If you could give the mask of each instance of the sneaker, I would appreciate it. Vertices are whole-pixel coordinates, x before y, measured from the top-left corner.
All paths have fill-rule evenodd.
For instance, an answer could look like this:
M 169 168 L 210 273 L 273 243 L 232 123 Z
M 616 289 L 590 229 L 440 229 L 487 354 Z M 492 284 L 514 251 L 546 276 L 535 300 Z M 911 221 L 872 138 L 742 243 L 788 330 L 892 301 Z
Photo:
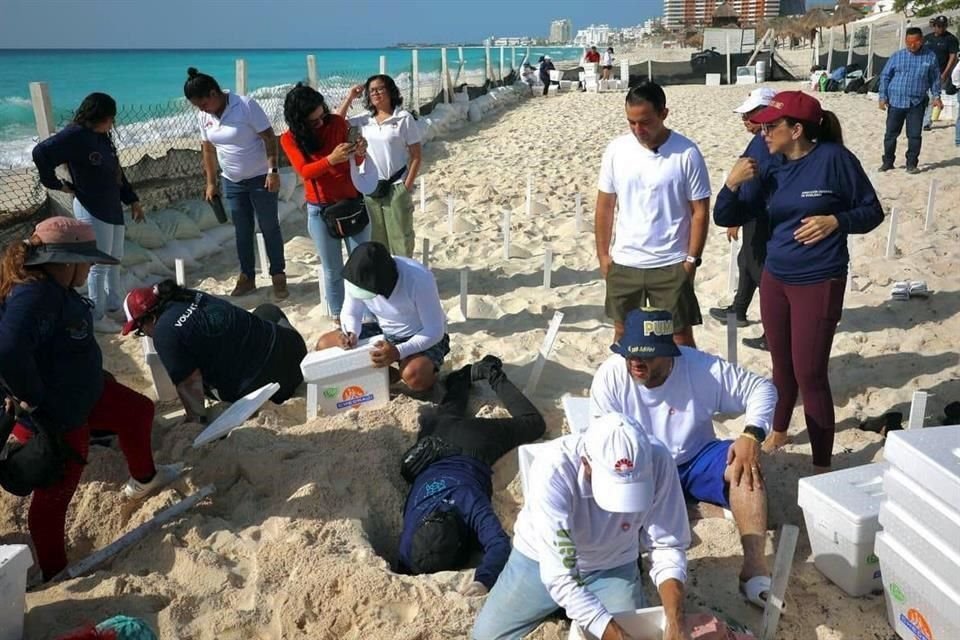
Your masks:
M 879 172 L 885 172 L 893 169 L 894 165 L 893 164 L 883 163 L 878 169 Z
M 908 166 L 905 170 L 907 174 L 915 175 L 920 173 L 920 169 L 916 166 Z
M 928 124 L 923 126 L 923 131 L 931 131 L 932 129 L 932 125 L 930 124 Z
M 272 275 L 273 292 L 276 299 L 281 300 L 289 297 L 289 292 L 287 286 L 287 282 L 286 275 L 283 273 Z
M 145 498 L 173 482 L 183 473 L 184 467 L 183 463 L 175 463 L 166 465 L 160 465 L 156 467 L 156 472 L 153 478 L 148 482 L 142 483 L 131 477 L 124 486 L 122 491 L 126 498 L 136 500 L 140 500 Z
M 502 370 L 502 362 L 500 358 L 492 355 L 486 355 L 479 362 L 472 364 L 471 375 L 471 381 L 475 382 L 479 380 L 488 379 L 493 372 L 498 370 Z
M 94 321 L 94 331 L 98 333 L 113 334 L 119 334 L 123 327 L 118 323 L 105 316 L 99 319 Z
M 235 287 L 230 295 L 233 297 L 242 296 L 255 291 L 256 287 L 254 279 L 242 273 L 238 278 Z
M 764 334 L 756 338 L 742 338 L 742 344 L 750 348 L 756 349 L 764 351 L 769 351 L 768 345 Z
M 722 324 L 726 326 L 728 314 L 732 311 L 732 306 L 721 308 L 709 308 L 709 315 Z M 741 328 L 749 326 L 749 322 L 744 314 L 737 314 L 736 325 Z

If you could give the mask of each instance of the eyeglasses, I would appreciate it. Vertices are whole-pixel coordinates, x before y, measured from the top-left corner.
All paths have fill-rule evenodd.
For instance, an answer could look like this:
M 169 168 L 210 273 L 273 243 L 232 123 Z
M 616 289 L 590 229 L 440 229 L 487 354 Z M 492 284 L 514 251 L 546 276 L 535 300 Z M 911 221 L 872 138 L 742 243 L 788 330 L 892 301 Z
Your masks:
M 386 87 L 372 87 L 372 86 L 368 88 L 368 93 L 372 95 L 373 94 L 379 94 L 388 92 Z
M 786 121 L 784 119 L 780 119 L 770 123 L 765 123 L 761 124 L 761 131 L 763 135 L 769 135 L 770 132 L 778 127 Z

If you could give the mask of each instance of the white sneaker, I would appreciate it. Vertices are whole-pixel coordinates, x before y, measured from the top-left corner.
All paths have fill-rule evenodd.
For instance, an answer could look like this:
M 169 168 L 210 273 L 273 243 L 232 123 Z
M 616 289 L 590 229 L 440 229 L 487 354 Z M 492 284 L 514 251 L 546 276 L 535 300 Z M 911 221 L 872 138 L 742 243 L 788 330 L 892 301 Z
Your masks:
M 184 463 L 175 463 L 166 465 L 160 465 L 156 467 L 156 473 L 154 477 L 150 482 L 142 483 L 133 478 L 131 478 L 127 481 L 122 490 L 126 498 L 136 500 L 141 500 L 173 482 L 183 473 L 184 467 Z
M 94 321 L 94 329 L 96 333 L 117 334 L 121 333 L 122 326 L 118 323 L 104 315 L 104 317 Z

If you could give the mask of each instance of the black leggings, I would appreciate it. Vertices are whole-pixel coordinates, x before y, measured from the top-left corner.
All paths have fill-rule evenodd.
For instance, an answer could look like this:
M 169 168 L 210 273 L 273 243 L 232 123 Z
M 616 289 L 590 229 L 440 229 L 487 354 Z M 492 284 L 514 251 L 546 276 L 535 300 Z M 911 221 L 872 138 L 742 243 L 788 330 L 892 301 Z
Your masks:
M 760 284 L 766 250 L 767 224 L 765 220 L 759 225 L 757 220 L 752 220 L 741 227 L 741 248 L 738 256 L 739 278 L 737 290 L 733 303 L 733 308 L 738 315 L 745 315 Z M 758 237 L 758 232 L 763 237 Z
M 259 374 L 243 394 L 249 393 L 271 382 L 280 383 L 280 388 L 270 399 L 279 405 L 291 397 L 303 381 L 300 364 L 307 353 L 307 347 L 301 335 L 293 328 L 285 314 L 275 305 L 267 303 L 260 305 L 252 312 L 254 316 L 277 325 L 275 343 Z
M 419 438 L 432 435 L 461 448 L 463 455 L 468 455 L 492 466 L 498 459 L 517 446 L 538 440 L 545 432 L 545 423 L 541 414 L 536 408 L 501 371 L 494 371 L 488 381 L 502 404 L 511 414 L 511 418 L 465 418 L 471 383 L 468 375 L 451 374 L 447 379 L 447 389 L 435 419 L 422 420 Z

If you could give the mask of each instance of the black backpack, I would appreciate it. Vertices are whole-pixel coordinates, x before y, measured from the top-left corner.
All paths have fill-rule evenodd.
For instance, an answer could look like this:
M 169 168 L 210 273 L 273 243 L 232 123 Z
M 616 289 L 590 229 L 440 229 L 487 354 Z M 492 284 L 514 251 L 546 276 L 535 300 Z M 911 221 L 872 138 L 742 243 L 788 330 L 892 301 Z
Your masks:
M 850 82 L 846 87 L 844 91 L 846 93 L 861 93 L 861 88 L 865 87 L 866 81 L 861 77 L 851 80 Z
M 53 486 L 62 480 L 67 462 L 72 459 L 83 464 L 87 463 L 65 440 L 62 433 L 51 431 L 39 424 L 35 419 L 31 420 L 35 430 L 33 437 L 23 444 L 10 439 L 10 434 L 17 422 L 17 415 L 0 406 L 0 487 L 12 494 L 23 497 L 31 494 L 35 489 Z

